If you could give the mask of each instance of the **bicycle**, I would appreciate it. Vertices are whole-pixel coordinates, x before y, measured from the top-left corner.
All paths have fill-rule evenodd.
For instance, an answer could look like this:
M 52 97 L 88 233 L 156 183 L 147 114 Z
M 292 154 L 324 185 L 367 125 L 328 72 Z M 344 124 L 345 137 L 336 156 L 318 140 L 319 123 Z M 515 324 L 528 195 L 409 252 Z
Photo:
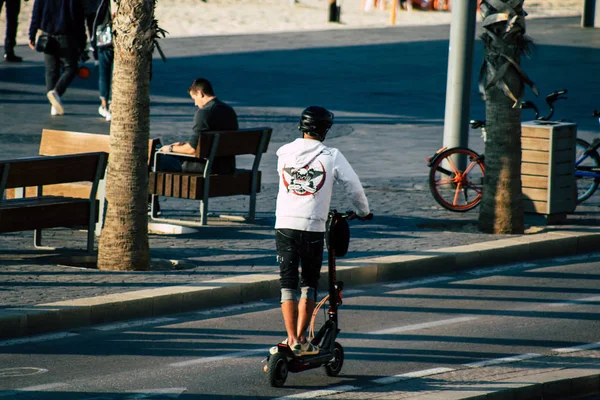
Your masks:
M 591 197 L 597 189 L 600 182 L 600 156 L 597 151 L 600 146 L 600 138 L 596 137 L 591 144 L 582 139 L 577 138 L 576 142 L 575 173 L 577 184 L 577 205 Z M 593 117 L 599 117 L 599 125 L 600 123 L 600 111 L 594 110 Z
M 430 169 L 429 176 L 429 188 L 436 202 L 449 211 L 460 212 L 466 212 L 476 207 L 481 202 L 485 171 L 484 156 L 467 147 L 456 147 L 452 148 L 442 147 L 432 156 L 427 158 L 427 164 Z M 554 113 L 554 103 L 560 99 L 567 99 L 562 96 L 568 93 L 566 89 L 550 93 L 545 99 L 549 109 L 548 115 L 540 116 L 539 110 L 533 102 L 525 101 L 520 105 L 524 109 L 532 109 L 535 113 L 535 121 L 547 121 L 551 119 Z M 483 141 L 486 142 L 485 121 L 479 120 L 470 120 L 471 129 L 481 128 Z M 459 156 L 467 160 L 466 167 L 460 168 L 455 161 Z M 600 139 L 598 146 L 600 148 Z M 600 156 L 598 160 L 600 165 Z

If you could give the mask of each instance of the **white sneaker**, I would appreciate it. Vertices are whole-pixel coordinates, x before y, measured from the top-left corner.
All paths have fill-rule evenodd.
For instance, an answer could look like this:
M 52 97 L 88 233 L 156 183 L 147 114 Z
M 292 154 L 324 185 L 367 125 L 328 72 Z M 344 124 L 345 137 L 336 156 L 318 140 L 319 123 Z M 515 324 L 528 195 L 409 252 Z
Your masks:
M 51 113 L 50 111 L 51 116 L 55 116 L 58 115 L 56 108 L 53 105 L 51 108 Z
M 98 110 L 99 115 L 100 115 L 104 118 L 106 118 L 108 112 L 106 108 L 101 105 Z
M 112 118 L 112 116 L 111 112 L 107 110 L 106 113 L 106 114 L 105 118 L 107 122 L 110 122 Z
M 52 91 L 47 92 L 47 97 L 53 107 L 56 109 L 57 115 L 63 115 L 64 113 L 64 109 L 63 104 L 60 97 L 56 91 L 52 89 Z

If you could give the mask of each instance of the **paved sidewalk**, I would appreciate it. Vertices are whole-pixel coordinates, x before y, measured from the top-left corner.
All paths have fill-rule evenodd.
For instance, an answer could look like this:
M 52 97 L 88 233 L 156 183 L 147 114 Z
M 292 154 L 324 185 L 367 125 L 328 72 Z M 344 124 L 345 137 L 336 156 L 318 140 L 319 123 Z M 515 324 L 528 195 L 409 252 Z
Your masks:
M 198 73 L 213 80 L 218 94 L 237 108 L 242 127 L 271 125 L 274 129 L 273 139 L 261 165 L 263 184 L 258 200 L 258 223 L 248 224 L 211 220 L 208 227 L 180 235 L 150 235 L 152 269 L 148 272 L 107 272 L 65 265 L 74 262 L 84 266 L 85 232 L 56 229 L 44 234 L 45 245 L 70 248 L 54 254 L 32 250 L 32 232 L 0 235 L 0 338 L 10 338 L 130 318 L 138 318 L 279 296 L 273 230 L 276 187 L 275 152 L 280 145 L 297 137 L 296 122 L 301 109 L 316 102 L 335 110 L 336 122 L 327 143 L 341 149 L 360 175 L 376 219 L 366 223 L 352 222 L 351 254 L 340 262 L 338 277 L 350 286 L 504 263 L 598 251 L 600 241 L 599 194 L 578 208 L 563 226 L 546 226 L 544 218 L 528 215 L 526 235 L 484 235 L 476 229 L 478 210 L 463 214 L 451 213 L 438 206 L 428 191 L 425 158 L 441 146 L 448 39 L 448 26 L 226 37 L 167 39 L 163 47 L 169 59 L 165 65 L 156 60 L 152 85 L 151 136 L 172 142 L 188 135 L 193 109 L 185 90 Z M 42 127 L 108 134 L 108 125 L 96 116 L 97 96 L 94 80 L 76 81 L 65 97 L 67 116 L 51 118 L 43 87 L 43 61 L 33 52 L 26 62 L 17 66 L 0 63 L 0 158 L 36 155 Z M 597 133 L 594 120 L 589 118 L 600 84 L 597 59 L 600 30 L 580 30 L 578 17 L 530 21 L 527 32 L 538 42 L 537 55 L 523 63 L 543 94 L 567 86 L 570 100 L 560 104 L 556 117 L 577 119 L 580 137 L 588 139 Z M 168 199 L 160 201 L 165 215 L 198 215 L 194 202 Z M 241 212 L 247 208 L 247 198 L 235 197 L 211 201 L 211 212 Z M 473 116 L 484 113 L 474 85 L 471 108 Z M 331 204 L 342 211 L 352 206 L 339 194 Z M 473 132 L 470 145 L 479 151 L 483 148 L 477 132 Z M 481 45 L 478 41 L 475 60 L 481 60 Z

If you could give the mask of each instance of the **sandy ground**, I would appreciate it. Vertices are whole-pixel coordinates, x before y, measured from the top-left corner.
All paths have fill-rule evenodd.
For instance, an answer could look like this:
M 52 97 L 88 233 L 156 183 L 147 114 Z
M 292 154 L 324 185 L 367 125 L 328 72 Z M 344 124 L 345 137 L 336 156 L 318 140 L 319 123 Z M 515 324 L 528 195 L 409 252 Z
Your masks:
M 169 32 L 169 36 L 174 37 L 220 35 L 338 29 L 378 28 L 390 26 L 388 10 L 373 9 L 367 12 L 361 9 L 361 0 L 338 0 L 341 4 L 341 23 L 328 23 L 328 0 L 299 0 L 295 5 L 291 5 L 289 0 L 205 0 L 158 0 L 155 14 L 161 27 Z M 525 2 L 525 8 L 531 18 L 555 16 L 566 16 L 581 15 L 583 0 L 539 0 Z M 403 11 L 397 13 L 396 26 L 447 24 L 451 21 L 451 12 L 427 12 L 415 10 L 411 12 Z M 22 2 L 19 24 L 18 44 L 26 44 L 30 17 L 33 4 L 33 0 Z M 5 13 L 0 14 L 0 37 L 4 38 L 5 26 Z

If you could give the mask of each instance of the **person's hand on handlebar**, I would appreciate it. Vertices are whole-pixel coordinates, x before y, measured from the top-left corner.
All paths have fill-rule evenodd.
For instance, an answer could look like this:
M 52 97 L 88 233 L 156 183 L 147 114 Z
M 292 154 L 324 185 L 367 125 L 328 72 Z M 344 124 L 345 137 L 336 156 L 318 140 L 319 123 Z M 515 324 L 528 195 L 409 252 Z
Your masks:
M 368 215 L 364 216 L 358 216 L 358 214 L 355 214 L 355 218 L 356 218 L 361 221 L 373 220 L 373 213 L 369 213 Z

